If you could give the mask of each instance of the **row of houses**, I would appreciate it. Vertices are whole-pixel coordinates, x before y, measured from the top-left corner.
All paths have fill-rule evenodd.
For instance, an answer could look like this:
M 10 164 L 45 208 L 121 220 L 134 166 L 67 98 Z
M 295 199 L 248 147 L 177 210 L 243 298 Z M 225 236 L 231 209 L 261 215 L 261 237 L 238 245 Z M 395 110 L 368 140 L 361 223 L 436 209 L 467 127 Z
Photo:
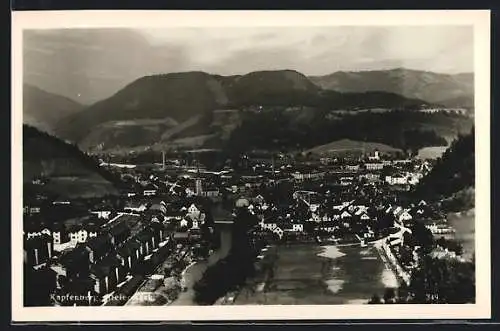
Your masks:
M 152 222 L 146 225 L 135 235 L 131 236 L 131 229 L 123 221 L 84 244 L 79 244 L 73 249 L 64 253 L 50 265 L 57 275 L 57 287 L 61 289 L 81 288 L 86 291 L 95 292 L 98 296 L 102 296 L 115 290 L 119 284 L 125 281 L 128 274 L 146 261 L 148 257 L 164 246 L 169 237 L 162 223 Z
M 93 238 L 97 237 L 100 233 L 110 227 L 112 232 L 116 230 L 108 225 L 112 224 L 129 223 L 136 224 L 140 219 L 139 214 L 131 214 L 121 212 L 111 219 L 97 217 L 94 215 L 89 215 L 77 218 L 70 219 L 65 222 L 26 222 L 23 230 L 25 239 L 29 240 L 39 236 L 45 235 L 51 238 L 55 251 L 62 251 L 69 248 L 73 248 L 78 244 L 84 243 Z
M 420 219 L 426 216 L 426 202 L 422 201 L 416 206 L 404 207 L 393 203 L 385 204 L 361 204 L 355 199 L 337 204 L 326 203 L 320 199 L 310 199 L 307 191 L 298 191 L 293 194 L 297 204 L 283 208 L 264 201 L 247 206 L 249 210 L 260 217 L 259 228 L 263 230 L 272 232 L 281 237 L 287 232 L 299 234 L 305 232 L 305 224 L 312 223 L 308 228 L 318 232 L 329 233 L 335 232 L 346 233 L 358 233 L 363 236 L 373 236 L 373 226 L 385 219 L 384 226 L 392 226 L 392 224 L 398 224 L 402 226 L 408 226 L 415 217 Z

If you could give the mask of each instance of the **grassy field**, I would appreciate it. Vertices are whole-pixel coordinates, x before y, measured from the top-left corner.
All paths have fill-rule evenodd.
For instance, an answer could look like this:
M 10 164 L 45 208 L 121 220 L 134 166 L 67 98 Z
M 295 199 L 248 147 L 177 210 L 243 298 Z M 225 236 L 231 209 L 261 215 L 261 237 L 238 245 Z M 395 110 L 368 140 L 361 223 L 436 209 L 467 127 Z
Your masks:
M 29 183 L 33 179 L 39 176 L 43 173 L 49 178 L 49 182 L 43 187 L 48 192 L 54 193 L 63 198 L 69 199 L 74 198 L 87 198 L 98 197 L 106 195 L 117 195 L 118 191 L 113 185 L 98 174 L 84 167 L 74 159 L 66 159 L 45 160 L 40 162 L 30 161 L 23 162 L 23 183 Z
M 348 152 L 373 152 L 374 150 L 378 150 L 383 153 L 391 153 L 396 152 L 401 150 L 387 145 L 379 143 L 369 142 L 355 141 L 347 139 L 343 139 L 341 140 L 335 141 L 327 144 L 314 147 L 306 152 L 311 152 L 314 154 L 340 154 Z
M 420 149 L 418 153 L 418 157 L 422 159 L 435 159 L 441 157 L 441 155 L 445 152 L 448 147 L 449 146 L 437 146 L 433 147 L 427 147 Z
M 107 195 L 117 195 L 118 191 L 111 183 L 106 181 L 101 177 L 97 175 L 91 175 L 93 176 L 81 177 L 58 177 L 52 178 L 46 186 L 47 190 L 66 198 L 88 198 L 99 197 Z
M 384 281 L 387 271 L 375 248 L 371 247 L 349 246 L 340 247 L 330 246 L 302 245 L 278 246 L 278 257 L 275 263 L 274 277 L 267 282 L 266 287 L 263 291 L 245 289 L 237 297 L 234 304 L 240 305 L 251 304 L 280 304 L 284 305 L 293 304 L 353 304 L 366 303 L 375 292 L 381 297 L 386 285 Z

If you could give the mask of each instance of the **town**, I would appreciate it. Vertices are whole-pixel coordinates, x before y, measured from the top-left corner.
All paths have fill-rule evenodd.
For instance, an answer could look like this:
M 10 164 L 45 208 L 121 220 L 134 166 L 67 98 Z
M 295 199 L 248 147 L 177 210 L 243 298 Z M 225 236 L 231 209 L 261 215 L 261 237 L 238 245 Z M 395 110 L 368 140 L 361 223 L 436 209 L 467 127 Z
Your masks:
M 257 271 L 252 277 L 266 278 L 265 264 L 275 246 L 306 244 L 314 246 L 333 245 L 375 245 L 385 266 L 394 274 L 398 282 L 397 287 L 410 285 L 413 270 L 418 269 L 421 257 L 418 250 L 424 250 L 428 234 L 439 239 L 455 231 L 437 204 L 411 196 L 411 190 L 433 168 L 433 161 L 407 155 L 397 155 L 375 151 L 335 156 L 290 155 L 269 152 L 240 155 L 237 161 L 216 169 L 209 169 L 200 160 L 206 155 L 218 151 L 202 150 L 179 154 L 162 152 L 157 163 L 133 164 L 124 159 L 119 162 L 99 159 L 99 166 L 113 173 L 123 185 L 120 196 L 71 200 L 64 200 L 39 193 L 49 179 L 41 177 L 25 185 L 24 214 L 24 258 L 27 290 L 33 305 L 42 303 L 55 306 L 110 305 L 192 305 L 201 303 L 198 294 L 210 269 L 230 254 L 240 238 L 234 238 L 234 229 L 242 224 L 246 226 L 244 234 L 251 247 L 250 262 Z M 245 286 L 246 275 L 236 289 L 224 289 L 212 299 L 204 300 L 206 304 L 238 304 L 235 298 Z M 465 259 L 443 240 L 440 245 L 432 247 L 433 253 L 461 261 Z

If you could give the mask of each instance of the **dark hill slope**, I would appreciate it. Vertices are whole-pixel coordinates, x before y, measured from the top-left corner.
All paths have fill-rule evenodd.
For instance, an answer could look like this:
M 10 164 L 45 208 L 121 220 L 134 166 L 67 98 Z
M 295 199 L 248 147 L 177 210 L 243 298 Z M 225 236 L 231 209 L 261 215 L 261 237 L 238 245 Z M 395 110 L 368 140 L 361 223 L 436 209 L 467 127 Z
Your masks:
M 262 106 L 266 108 L 305 106 L 321 110 L 366 108 L 414 108 L 426 103 L 420 100 L 409 99 L 393 93 L 380 92 L 344 93 L 323 90 L 315 85 L 303 74 L 291 70 L 254 72 L 241 76 L 221 76 L 198 72 L 175 73 L 143 77 L 135 81 L 114 95 L 89 107 L 83 111 L 62 121 L 57 130 L 58 136 L 80 143 L 86 141 L 84 147 L 110 143 L 108 137 L 113 136 L 112 145 L 130 146 L 129 142 L 137 136 L 137 132 L 143 132 L 140 137 L 149 137 L 146 142 L 141 140 L 141 144 L 150 145 L 160 141 L 165 142 L 176 137 L 187 137 L 184 133 L 168 125 L 149 125 L 145 132 L 144 125 L 138 124 L 141 128 L 134 127 L 134 121 L 150 119 L 170 119 L 193 134 L 199 135 L 216 134 L 208 129 L 214 110 L 231 108 L 242 109 L 254 106 Z M 127 126 L 121 125 L 120 121 L 128 121 Z M 200 123 L 191 123 L 197 117 Z M 113 137 L 119 131 L 120 138 Z M 172 129 L 176 131 L 175 135 L 171 134 Z M 86 139 L 90 134 L 93 139 Z
M 429 174 L 423 178 L 416 190 L 416 194 L 429 199 L 438 200 L 444 200 L 449 207 L 454 210 L 465 210 L 474 206 L 475 168 L 475 151 L 474 128 L 471 133 L 461 136 L 451 144 L 451 145 L 437 162 Z
M 188 120 L 190 117 L 206 113 L 226 102 L 226 94 L 219 81 L 211 75 L 200 72 L 191 72 L 187 73 L 177 73 L 143 77 L 130 84 L 111 97 L 89 107 L 83 112 L 70 117 L 60 125 L 57 135 L 77 141 L 85 137 L 95 126 L 111 121 L 122 120 L 170 118 L 179 121 Z
M 252 106 L 250 105 L 281 106 L 298 105 L 307 103 L 317 96 L 320 89 L 315 85 L 305 76 L 297 71 L 287 70 L 281 71 L 261 71 L 253 72 L 243 76 L 233 78 L 233 82 L 228 87 L 228 92 L 230 99 L 230 103 L 234 106 Z

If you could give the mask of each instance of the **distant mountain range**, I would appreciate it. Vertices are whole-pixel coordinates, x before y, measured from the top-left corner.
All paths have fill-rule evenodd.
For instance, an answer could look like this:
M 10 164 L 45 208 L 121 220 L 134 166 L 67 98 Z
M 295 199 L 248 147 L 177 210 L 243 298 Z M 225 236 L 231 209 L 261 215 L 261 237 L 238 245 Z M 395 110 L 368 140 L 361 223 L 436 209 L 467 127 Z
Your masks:
M 221 118 L 215 119 L 214 114 L 221 110 L 241 110 L 266 111 L 280 109 L 284 111 L 294 110 L 295 122 L 301 122 L 312 116 L 320 118 L 333 111 L 351 112 L 369 109 L 386 110 L 392 109 L 411 110 L 423 108 L 446 107 L 443 102 L 431 101 L 420 97 L 427 97 L 433 100 L 450 97 L 446 102 L 453 107 L 468 107 L 474 102 L 466 95 L 472 87 L 473 75 L 463 74 L 453 76 L 402 69 L 353 73 L 340 73 L 319 77 L 308 77 L 294 70 L 258 71 L 244 75 L 226 76 L 214 75 L 203 72 L 184 72 L 145 76 L 134 81 L 108 98 L 85 107 L 70 99 L 49 93 L 28 85 L 24 89 L 25 122 L 74 142 L 85 150 L 160 147 L 170 146 L 219 147 L 246 117 L 238 112 L 223 120 L 224 125 L 217 124 Z M 456 130 L 450 126 L 450 132 Z
M 58 122 L 63 118 L 67 116 L 72 115 L 84 109 L 84 106 L 71 99 L 62 96 L 47 92 L 35 86 L 24 84 L 23 89 L 23 123 L 36 127 L 44 131 L 53 132 Z
M 181 49 L 173 45 L 152 45 L 142 34 L 132 30 L 107 28 L 108 29 L 69 29 L 25 30 L 23 34 L 23 76 L 24 82 L 37 86 L 46 91 L 64 96 L 85 104 L 91 104 L 109 97 L 130 82 L 145 75 L 161 72 L 171 72 L 179 69 L 184 58 Z
M 398 68 L 390 70 L 349 72 L 340 71 L 324 76 L 310 76 L 311 81 L 322 88 L 342 92 L 384 91 L 399 94 L 408 98 L 421 99 L 431 103 L 440 104 L 447 107 L 473 107 L 474 101 L 474 77 L 472 73 L 465 73 L 452 75 Z
M 173 73 L 143 77 L 133 82 L 112 96 L 90 106 L 83 111 L 67 117 L 59 123 L 57 133 L 60 137 L 81 143 L 91 132 L 103 127 L 114 128 L 114 134 L 108 130 L 103 134 L 109 136 L 129 129 L 133 129 L 137 137 L 137 128 L 129 125 L 125 128 L 120 121 L 135 121 L 145 119 L 168 119 L 180 123 L 192 120 L 196 116 L 210 124 L 206 117 L 211 117 L 214 110 L 233 108 L 239 109 L 253 107 L 260 108 L 293 107 L 300 106 L 323 110 L 369 108 L 414 108 L 431 105 L 423 100 L 405 98 L 397 94 L 386 92 L 341 93 L 322 89 L 314 84 L 303 74 L 290 70 L 281 71 L 260 71 L 241 76 L 221 76 L 198 72 Z M 158 136 L 165 136 L 164 127 L 149 125 L 147 130 Z M 196 132 L 201 135 L 208 132 Z M 142 131 L 146 127 L 142 125 Z

